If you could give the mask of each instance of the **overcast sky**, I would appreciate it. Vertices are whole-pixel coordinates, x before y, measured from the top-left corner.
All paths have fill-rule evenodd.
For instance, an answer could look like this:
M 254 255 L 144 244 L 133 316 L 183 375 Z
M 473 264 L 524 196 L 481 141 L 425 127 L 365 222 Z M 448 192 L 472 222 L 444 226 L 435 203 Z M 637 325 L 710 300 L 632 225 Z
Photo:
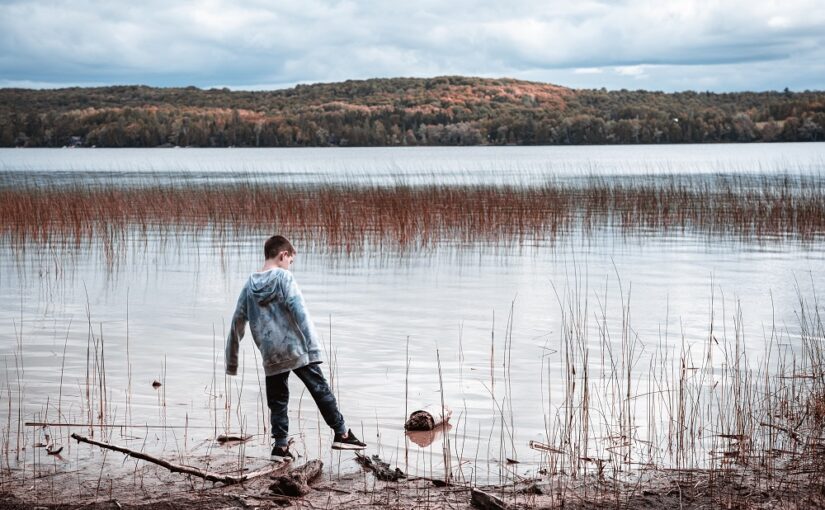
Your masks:
M 446 0 L 432 1 L 214 0 L 198 1 L 154 0 L 129 1 L 111 0 L 0 0 L 0 87 L 57 87 L 73 85 L 134 84 L 262 89 L 281 88 L 301 83 L 328 82 L 379 77 L 458 75 L 519 78 L 581 88 L 736 91 L 740 90 L 825 89 L 825 8 L 820 0 L 675 1 L 505 0 L 489 1 Z

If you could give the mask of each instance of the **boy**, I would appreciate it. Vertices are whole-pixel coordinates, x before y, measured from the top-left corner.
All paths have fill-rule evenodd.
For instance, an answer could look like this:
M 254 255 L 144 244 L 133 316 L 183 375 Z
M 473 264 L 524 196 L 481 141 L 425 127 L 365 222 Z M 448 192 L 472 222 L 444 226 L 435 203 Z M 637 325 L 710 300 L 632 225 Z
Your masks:
M 363 450 L 366 446 L 346 426 L 335 399 L 319 366 L 321 359 L 318 336 L 307 310 L 301 293 L 289 269 L 297 252 L 286 238 L 276 235 L 266 241 L 264 247 L 265 262 L 260 272 L 252 273 L 241 291 L 232 320 L 225 350 L 226 373 L 233 376 L 237 374 L 239 341 L 243 338 L 247 321 L 255 343 L 261 353 L 266 379 L 266 396 L 271 415 L 272 442 L 271 459 L 277 461 L 295 460 L 288 446 L 288 417 L 287 410 L 289 398 L 288 377 L 292 371 L 301 379 L 311 394 L 327 424 L 335 432 L 332 448 L 342 450 Z

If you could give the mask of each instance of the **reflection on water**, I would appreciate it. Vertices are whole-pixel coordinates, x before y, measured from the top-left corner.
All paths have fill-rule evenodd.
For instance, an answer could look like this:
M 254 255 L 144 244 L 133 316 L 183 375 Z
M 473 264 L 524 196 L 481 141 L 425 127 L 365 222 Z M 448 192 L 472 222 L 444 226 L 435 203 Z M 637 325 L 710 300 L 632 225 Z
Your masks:
M 736 249 L 736 245 L 709 245 L 698 238 L 629 240 L 607 237 L 506 251 L 448 246 L 430 252 L 388 258 L 366 253 L 348 258 L 303 251 L 300 238 L 294 240 L 300 252 L 293 269 L 323 339 L 327 371 L 349 425 L 385 458 L 407 459 L 406 470 L 437 475 L 443 454 L 439 440 L 425 447 L 404 435 L 405 410 L 440 401 L 438 351 L 445 402 L 455 410 L 448 433 L 452 449 L 479 480 L 498 480 L 504 457 L 519 460 L 519 473 L 537 469 L 544 453 L 527 448 L 529 440 L 555 444 L 564 432 L 569 357 L 589 357 L 591 385 L 604 384 L 613 364 L 624 364 L 633 396 L 659 391 L 671 364 L 686 350 L 699 380 L 710 328 L 720 343 L 713 354 L 720 363 L 735 340 L 748 360 L 758 366 L 769 341 L 775 354 L 799 351 L 798 302 L 814 298 L 813 284 L 825 275 L 823 250 L 785 244 L 781 249 Z M 223 377 L 223 339 L 236 296 L 249 271 L 259 268 L 260 239 L 252 238 L 224 249 L 189 241 L 171 246 L 149 241 L 140 252 L 131 251 L 116 272 L 105 272 L 93 252 L 74 259 L 71 269 L 62 266 L 59 253 L 27 258 L 21 266 L 7 247 L 3 248 L 1 316 L 4 394 L 11 395 L 13 417 L 3 408 L 4 435 L 18 439 L 16 405 L 22 405 L 22 420 L 84 424 L 105 422 L 112 441 L 160 452 L 188 449 L 223 432 L 255 434 L 245 453 L 253 458 L 266 454 L 267 414 L 262 398 L 263 373 L 252 341 L 242 342 L 240 377 Z M 291 430 L 303 455 L 325 458 L 331 438 L 304 388 L 292 380 Z M 668 422 L 667 409 L 652 414 L 641 405 L 633 411 L 639 439 L 647 441 L 649 423 Z M 66 458 L 78 461 L 65 431 L 52 429 L 69 451 Z M 592 408 L 612 402 L 614 395 L 590 395 Z M 584 329 L 583 343 L 570 343 L 570 327 Z M 703 387 L 722 380 L 722 372 L 709 371 Z M 608 423 L 593 411 L 591 427 L 596 431 Z M 89 432 L 87 425 L 71 429 Z M 650 451 L 635 453 L 646 459 Z
M 758 433 L 748 428 L 732 374 L 775 372 L 802 359 L 803 335 L 818 338 L 821 333 L 800 323 L 800 308 L 809 307 L 825 274 L 823 240 L 739 243 L 690 232 L 641 229 L 629 235 L 575 231 L 552 242 L 527 237 L 520 242 L 436 242 L 428 251 L 383 251 L 379 245 L 348 253 L 321 249 L 316 239 L 293 236 L 299 254 L 293 269 L 323 340 L 327 372 L 349 426 L 386 460 L 413 474 L 441 477 L 446 450 L 454 476 L 483 483 L 536 472 L 553 461 L 569 472 L 602 461 L 700 466 L 709 462 L 709 451 L 721 449 L 718 434 Z M 263 232 L 245 232 L 230 238 L 200 234 L 163 236 L 151 230 L 116 253 L 118 263 L 107 266 L 104 245 L 0 247 L 0 427 L 4 449 L 2 466 L 25 470 L 43 464 L 65 470 L 81 469 L 100 454 L 68 441 L 69 432 L 89 433 L 132 448 L 198 463 L 220 451 L 236 458 L 241 450 L 250 464 L 268 458 L 268 414 L 263 397 L 263 375 L 258 354 L 249 338 L 241 344 L 241 365 L 237 379 L 223 376 L 223 339 L 239 291 L 249 272 L 259 268 Z M 290 428 L 299 455 L 337 460 L 329 451 L 331 436 L 297 378 L 291 378 Z M 442 399 L 454 411 L 448 427 L 424 439 L 404 434 L 405 412 Z M 57 458 L 34 446 L 45 432 L 24 422 L 49 422 L 48 433 L 64 449 Z M 229 448 L 215 442 L 220 433 L 253 434 L 251 441 Z M 748 409 L 758 407 L 759 382 L 745 378 L 754 393 Z M 805 375 L 810 366 L 797 365 L 795 375 Z M 115 463 L 112 471 L 134 469 Z M 529 448 L 531 440 L 549 449 Z
M 404 433 L 411 442 L 420 447 L 425 448 L 430 446 L 437 441 L 441 440 L 444 435 L 449 434 L 453 427 L 450 423 L 439 425 L 430 430 L 408 430 Z

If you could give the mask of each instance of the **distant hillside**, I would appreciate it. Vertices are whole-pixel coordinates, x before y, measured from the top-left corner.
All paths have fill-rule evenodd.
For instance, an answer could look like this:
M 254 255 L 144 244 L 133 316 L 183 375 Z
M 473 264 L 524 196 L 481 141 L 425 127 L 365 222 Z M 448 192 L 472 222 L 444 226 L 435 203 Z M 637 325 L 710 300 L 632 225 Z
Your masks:
M 247 147 L 432 145 L 703 143 L 769 141 L 825 141 L 825 92 L 751 92 L 720 94 L 705 92 L 666 93 L 639 91 L 574 90 L 553 85 L 508 79 L 439 77 L 429 79 L 393 78 L 298 86 L 290 89 L 261 92 L 125 86 L 48 90 L 0 89 L 0 146 L 58 147 L 68 145 L 111 147 L 199 146 L 204 147 L 243 146 Z

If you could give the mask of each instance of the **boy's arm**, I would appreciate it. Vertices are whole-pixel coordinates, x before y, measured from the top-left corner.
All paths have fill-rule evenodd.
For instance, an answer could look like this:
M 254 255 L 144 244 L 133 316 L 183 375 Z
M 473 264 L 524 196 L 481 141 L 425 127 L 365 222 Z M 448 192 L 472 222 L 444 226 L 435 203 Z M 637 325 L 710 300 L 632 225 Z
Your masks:
M 231 321 L 225 348 L 225 370 L 227 375 L 236 375 L 238 366 L 238 357 L 239 343 L 244 335 L 247 322 L 246 299 L 247 290 L 245 285 L 241 292 L 237 302 L 236 308 Z
M 311 319 L 302 294 L 291 272 L 284 282 L 284 301 L 287 308 L 292 315 L 299 330 L 309 345 L 320 345 L 314 324 Z

